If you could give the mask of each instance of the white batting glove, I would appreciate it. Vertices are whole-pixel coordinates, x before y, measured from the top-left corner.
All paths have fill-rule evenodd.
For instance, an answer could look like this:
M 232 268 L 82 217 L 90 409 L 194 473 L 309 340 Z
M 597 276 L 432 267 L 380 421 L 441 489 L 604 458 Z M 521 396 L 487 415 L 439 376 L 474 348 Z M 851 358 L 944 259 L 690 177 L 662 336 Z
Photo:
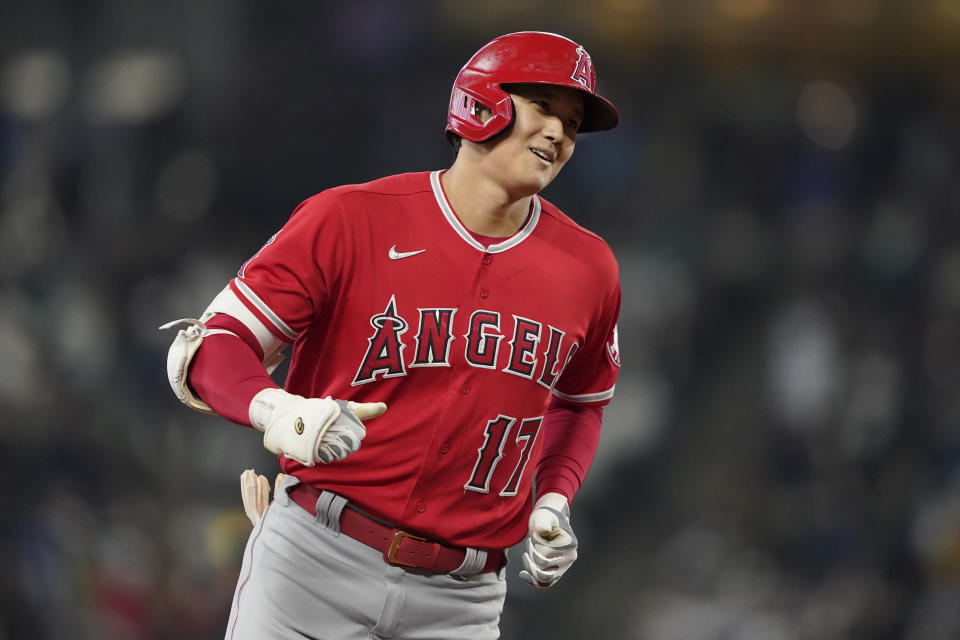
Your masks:
M 521 579 L 537 588 L 544 589 L 554 585 L 576 560 L 578 543 L 569 521 L 570 512 L 566 497 L 558 493 L 547 493 L 536 502 L 528 524 L 529 529 L 522 560 L 524 568 L 519 574 Z
M 309 467 L 342 459 L 358 450 L 367 432 L 361 420 L 375 418 L 387 410 L 384 403 L 361 403 L 323 398 L 307 398 L 289 393 L 279 388 L 267 388 L 254 395 L 249 408 L 249 415 L 252 426 L 264 433 L 263 443 L 266 448 L 273 453 L 291 458 Z
M 241 475 L 241 497 L 246 515 L 254 526 L 259 522 L 269 503 L 269 484 L 265 476 L 259 475 L 252 469 L 246 469 Z

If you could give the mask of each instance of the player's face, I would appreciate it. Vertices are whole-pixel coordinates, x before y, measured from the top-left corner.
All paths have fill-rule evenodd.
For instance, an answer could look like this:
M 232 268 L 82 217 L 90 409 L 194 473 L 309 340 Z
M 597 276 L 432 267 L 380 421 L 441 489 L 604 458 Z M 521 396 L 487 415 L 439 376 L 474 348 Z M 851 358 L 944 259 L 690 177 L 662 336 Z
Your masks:
M 509 86 L 508 91 L 512 97 L 515 110 L 515 120 L 503 138 L 498 139 L 490 154 L 496 158 L 502 178 L 506 183 L 521 190 L 538 192 L 552 181 L 573 153 L 576 135 L 584 116 L 583 99 L 581 93 L 571 88 L 548 85 L 524 84 Z

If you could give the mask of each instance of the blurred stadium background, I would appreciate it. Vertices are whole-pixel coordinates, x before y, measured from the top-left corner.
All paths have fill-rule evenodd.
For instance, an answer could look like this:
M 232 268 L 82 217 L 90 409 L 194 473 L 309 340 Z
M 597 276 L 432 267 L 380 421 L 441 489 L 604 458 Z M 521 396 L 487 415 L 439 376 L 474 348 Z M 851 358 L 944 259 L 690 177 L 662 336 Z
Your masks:
M 619 337 L 625 365 L 592 474 L 575 504 L 574 523 L 582 543 L 581 560 L 554 590 L 536 593 L 512 577 L 502 631 L 505 638 L 665 640 L 948 640 L 960 638 L 960 14 L 958 0 L 550 0 L 289 2 L 13 0 L 0 5 L 0 555 L 0 639 L 196 639 L 221 638 L 248 524 L 239 506 L 238 475 L 247 466 L 272 475 L 277 464 L 250 432 L 181 407 L 167 388 L 163 360 L 172 334 L 156 330 L 162 322 L 196 314 L 305 196 L 337 184 L 447 166 L 452 156 L 441 135 L 450 82 L 471 53 L 496 34 L 525 29 L 557 31 L 585 43 L 597 64 L 601 91 L 620 107 L 624 124 L 612 133 L 587 136 L 547 196 L 610 242 L 620 260 L 624 298 Z

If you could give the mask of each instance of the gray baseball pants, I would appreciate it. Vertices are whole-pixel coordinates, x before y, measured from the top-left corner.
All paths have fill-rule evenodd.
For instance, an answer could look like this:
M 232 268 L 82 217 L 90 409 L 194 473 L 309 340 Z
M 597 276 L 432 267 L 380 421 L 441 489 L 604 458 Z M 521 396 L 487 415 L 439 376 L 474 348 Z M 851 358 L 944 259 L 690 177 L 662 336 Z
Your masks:
M 289 498 L 286 491 L 298 482 L 290 476 L 248 539 L 225 636 L 225 640 L 263 640 L 300 638 L 314 640 L 483 640 L 499 638 L 499 622 L 506 592 L 505 569 L 466 577 L 411 571 L 386 563 L 381 553 L 339 532 L 337 522 L 327 522 L 324 513 L 314 518 Z

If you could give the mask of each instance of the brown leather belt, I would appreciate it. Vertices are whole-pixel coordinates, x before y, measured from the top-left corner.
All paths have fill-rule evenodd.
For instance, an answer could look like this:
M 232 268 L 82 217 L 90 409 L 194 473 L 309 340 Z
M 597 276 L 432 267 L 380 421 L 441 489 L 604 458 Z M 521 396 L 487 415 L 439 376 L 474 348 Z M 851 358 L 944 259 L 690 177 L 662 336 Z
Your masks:
M 461 567 L 466 556 L 466 550 L 461 547 L 452 547 L 384 524 L 347 505 L 342 511 L 339 524 L 341 532 L 381 552 L 386 562 L 392 565 L 422 569 L 439 573 L 450 573 Z M 316 503 L 322 491 L 301 482 L 289 490 L 288 496 L 311 516 L 316 516 Z M 498 571 L 503 565 L 505 556 L 502 550 L 487 550 L 486 562 L 478 573 Z

